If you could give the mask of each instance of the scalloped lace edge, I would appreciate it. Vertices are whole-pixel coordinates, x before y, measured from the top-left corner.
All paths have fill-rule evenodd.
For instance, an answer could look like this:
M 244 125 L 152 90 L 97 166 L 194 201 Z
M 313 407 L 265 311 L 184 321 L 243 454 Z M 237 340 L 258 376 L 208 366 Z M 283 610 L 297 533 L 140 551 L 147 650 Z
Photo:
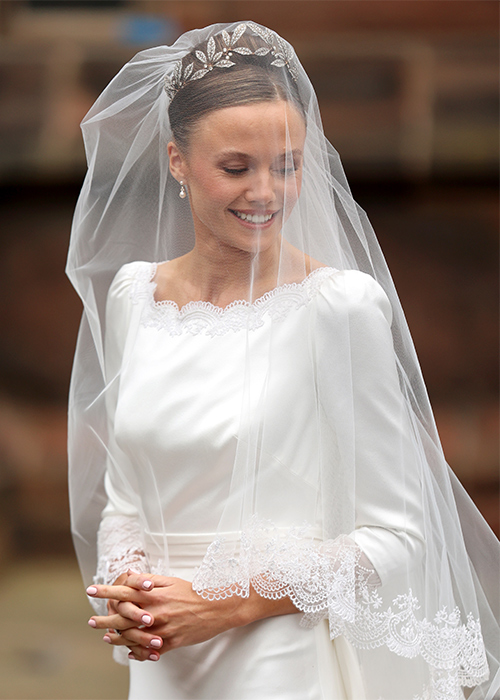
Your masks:
M 191 301 L 181 308 L 172 300 L 154 301 L 156 286 L 154 279 L 159 264 L 151 263 L 140 267 L 137 271 L 130 292 L 130 299 L 135 305 L 143 300 L 147 302 L 144 306 L 141 321 L 143 326 L 166 330 L 172 335 L 179 335 L 184 332 L 195 335 L 201 333 L 212 336 L 225 334 L 231 331 L 235 332 L 244 329 L 253 330 L 262 326 L 265 322 L 266 317 L 278 322 L 284 320 L 290 312 L 306 305 L 315 295 L 323 282 L 336 271 L 332 267 L 321 267 L 311 272 L 302 282 L 285 284 L 271 290 L 253 302 L 237 300 L 222 308 L 205 301 Z
M 464 624 L 458 606 L 450 611 L 444 606 L 437 612 L 432 620 L 417 617 L 419 603 L 411 590 L 395 598 L 390 606 L 382 609 L 383 601 L 377 591 L 380 582 L 377 573 L 358 545 L 346 535 L 324 542 L 314 541 L 309 534 L 312 529 L 306 524 L 299 528 L 290 528 L 284 536 L 271 522 L 254 517 L 242 535 L 239 547 L 220 538 L 211 543 L 193 579 L 193 589 L 205 599 L 214 600 L 235 596 L 248 597 L 251 585 L 262 597 L 276 599 L 288 596 L 303 614 L 301 626 L 311 627 L 328 617 L 331 639 L 343 634 L 358 649 L 373 649 L 383 646 L 397 655 L 409 659 L 419 656 L 430 666 L 431 684 L 416 700 L 463 700 L 462 686 L 472 687 L 488 679 L 489 673 L 479 620 L 469 614 Z M 168 574 L 160 561 L 153 567 L 146 557 L 140 523 L 134 517 L 117 515 L 103 518 L 98 535 L 98 568 L 94 582 L 111 584 L 118 576 L 129 568 L 142 572 Z M 118 652 L 114 657 L 119 664 L 127 661 Z M 88 600 L 93 604 L 102 603 L 105 611 L 105 601 Z
M 422 694 L 422 700 L 428 697 L 434 700 L 458 700 L 464 698 L 460 686 L 472 687 L 488 679 L 489 673 L 479 620 L 469 614 L 464 624 L 457 606 L 452 611 L 443 606 L 431 620 L 417 617 L 419 602 L 410 589 L 393 600 L 391 605 L 383 609 L 383 601 L 377 590 L 378 576 L 356 543 L 346 536 L 321 543 L 314 542 L 307 534 L 309 527 L 291 529 L 286 537 L 281 536 L 276 528 L 266 521 L 255 519 L 243 534 L 238 552 L 221 538 L 213 542 L 193 580 L 193 589 L 206 599 L 218 599 L 236 595 L 248 597 L 251 585 L 260 596 L 276 599 L 288 596 L 304 615 L 300 625 L 311 627 L 328 617 L 331 639 L 343 634 L 358 649 L 374 649 L 382 646 L 404 658 L 420 657 L 429 665 L 431 673 L 430 695 Z

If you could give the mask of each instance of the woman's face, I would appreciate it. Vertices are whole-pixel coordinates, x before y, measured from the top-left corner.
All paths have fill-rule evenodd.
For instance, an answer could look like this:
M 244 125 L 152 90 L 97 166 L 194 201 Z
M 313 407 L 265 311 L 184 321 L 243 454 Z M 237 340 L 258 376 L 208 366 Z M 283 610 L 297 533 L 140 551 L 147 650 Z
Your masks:
M 173 142 L 168 145 L 172 173 L 177 180 L 183 180 L 188 191 L 197 239 L 249 252 L 263 252 L 278 240 L 282 224 L 291 211 L 300 193 L 305 129 L 304 119 L 293 105 L 282 100 L 224 108 L 210 113 L 200 121 L 192 133 L 187 154 L 181 154 Z

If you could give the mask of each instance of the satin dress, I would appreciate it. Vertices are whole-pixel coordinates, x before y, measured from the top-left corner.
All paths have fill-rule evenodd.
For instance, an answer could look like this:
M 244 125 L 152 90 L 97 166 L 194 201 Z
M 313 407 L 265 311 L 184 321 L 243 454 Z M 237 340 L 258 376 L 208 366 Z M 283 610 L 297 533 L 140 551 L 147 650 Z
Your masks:
M 106 365 L 109 385 L 110 453 L 106 482 L 108 501 L 102 519 L 125 525 L 139 518 L 143 524 L 141 544 L 131 543 L 130 550 L 144 549 L 146 572 L 168 556 L 168 573 L 191 581 L 219 527 L 228 499 L 236 497 L 231 481 L 241 424 L 239 420 L 248 344 L 256 361 L 251 380 L 259 385 L 254 395 L 261 396 L 269 332 L 273 332 L 273 352 L 282 353 L 271 383 L 266 384 L 268 409 L 277 419 L 268 441 L 269 463 L 274 465 L 262 488 L 261 510 L 282 529 L 294 525 L 305 506 L 317 498 L 316 483 L 318 476 L 310 465 L 318 463 L 318 438 L 315 417 L 314 366 L 310 361 L 310 338 L 302 331 L 309 315 L 333 312 L 348 288 L 360 304 L 375 307 L 376 326 L 387 311 L 387 304 L 374 280 L 361 273 L 319 268 L 300 283 L 279 287 L 253 304 L 249 329 L 248 305 L 232 305 L 223 310 L 203 302 L 194 302 L 179 310 L 174 303 L 154 301 L 156 264 L 137 262 L 124 266 L 115 278 L 107 300 Z M 157 662 L 130 662 L 130 700 L 364 700 L 366 696 L 355 651 L 342 636 L 331 642 L 325 619 L 310 630 L 300 625 L 301 613 L 265 619 L 224 633 L 207 642 L 170 651 Z M 368 555 L 382 581 L 391 574 L 402 556 L 407 556 L 408 542 L 401 549 L 394 533 L 398 525 L 408 533 L 412 513 L 398 514 L 391 498 L 397 483 L 384 491 L 373 510 L 368 496 L 377 486 L 368 483 L 365 502 L 359 505 L 354 537 Z M 384 424 L 392 421 L 383 415 L 372 427 L 384 445 Z M 101 544 L 101 559 L 113 560 L 113 542 Z M 372 431 L 366 438 L 373 460 L 378 458 L 372 449 Z M 386 410 L 390 414 L 393 397 L 388 395 Z M 366 379 L 360 364 L 359 383 Z M 367 425 L 372 425 L 373 415 L 366 416 Z M 384 531 L 386 518 L 392 526 Z

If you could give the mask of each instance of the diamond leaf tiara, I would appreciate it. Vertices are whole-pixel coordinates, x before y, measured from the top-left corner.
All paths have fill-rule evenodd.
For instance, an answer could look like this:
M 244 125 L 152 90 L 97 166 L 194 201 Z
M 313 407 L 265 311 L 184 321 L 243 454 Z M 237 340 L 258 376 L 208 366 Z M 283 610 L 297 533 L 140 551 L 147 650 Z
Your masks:
M 164 88 L 171 100 L 181 88 L 191 81 L 200 79 L 215 68 L 229 68 L 237 64 L 232 60 L 238 55 L 268 57 L 272 66 L 286 68 L 293 80 L 297 83 L 298 77 L 295 55 L 292 48 L 278 35 L 266 28 L 265 29 L 253 23 L 242 23 L 237 26 L 231 34 L 225 30 L 220 33 L 222 48 L 218 51 L 213 35 L 207 40 L 205 53 L 198 48 L 194 53 L 201 66 L 196 71 L 194 61 L 183 67 L 182 59 L 176 62 L 172 73 L 165 77 Z M 266 46 L 258 47 L 254 52 L 248 46 L 242 46 L 237 43 L 248 28 L 264 40 Z

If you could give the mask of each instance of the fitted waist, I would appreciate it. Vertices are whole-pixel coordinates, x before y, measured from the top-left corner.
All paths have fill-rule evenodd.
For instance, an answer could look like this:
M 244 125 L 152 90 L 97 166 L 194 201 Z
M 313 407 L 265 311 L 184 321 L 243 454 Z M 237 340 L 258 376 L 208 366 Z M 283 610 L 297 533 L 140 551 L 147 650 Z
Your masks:
M 200 566 L 209 546 L 216 541 L 225 543 L 230 551 L 233 545 L 237 553 L 241 539 L 241 532 L 183 533 L 167 533 L 169 534 L 144 532 L 146 552 L 151 563 L 154 567 L 159 563 L 160 567 L 168 562 L 168 569 L 195 569 Z M 290 533 L 289 528 L 282 527 L 273 530 L 273 534 L 285 537 Z M 313 532 L 309 532 L 309 537 L 319 542 L 322 538 L 319 528 Z
M 200 566 L 210 544 L 217 538 L 223 537 L 226 542 L 236 543 L 239 538 L 239 533 L 170 533 L 166 534 L 145 532 L 145 538 L 146 552 L 150 561 L 154 566 L 158 562 L 168 562 L 169 569 L 194 569 Z

